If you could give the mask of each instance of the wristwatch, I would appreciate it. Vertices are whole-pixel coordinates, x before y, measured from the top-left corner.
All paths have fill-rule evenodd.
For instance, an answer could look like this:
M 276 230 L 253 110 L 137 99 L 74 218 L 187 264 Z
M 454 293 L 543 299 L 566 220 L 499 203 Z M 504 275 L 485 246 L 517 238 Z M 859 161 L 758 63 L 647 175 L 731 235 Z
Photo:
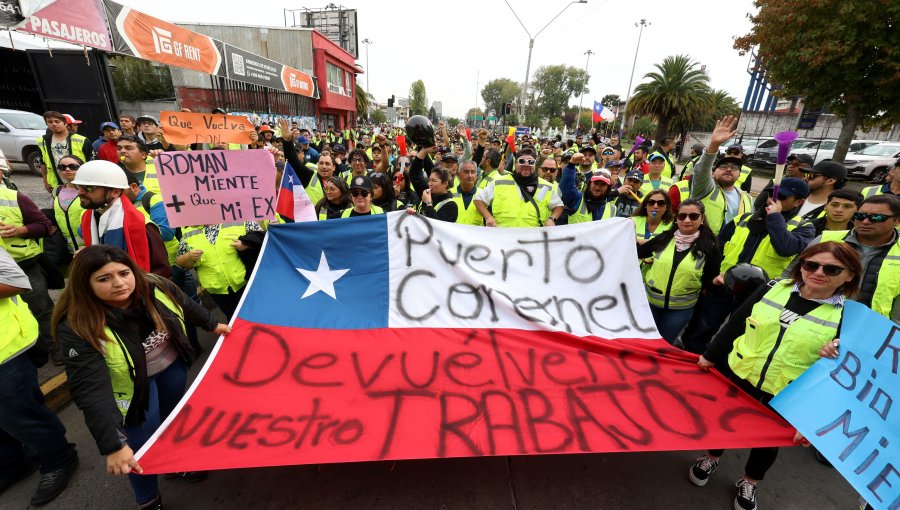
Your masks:
M 554 224 L 558 224 L 559 218 L 558 218 L 551 216 L 549 218 Z

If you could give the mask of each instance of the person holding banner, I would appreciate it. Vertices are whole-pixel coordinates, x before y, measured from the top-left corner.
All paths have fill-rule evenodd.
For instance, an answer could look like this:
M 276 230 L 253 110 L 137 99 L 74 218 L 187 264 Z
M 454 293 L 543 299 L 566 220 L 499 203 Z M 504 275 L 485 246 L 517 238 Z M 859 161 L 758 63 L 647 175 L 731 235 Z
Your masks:
M 491 227 L 527 227 L 554 226 L 559 222 L 564 210 L 563 201 L 551 184 L 537 176 L 535 155 L 533 149 L 523 148 L 517 155 L 515 172 L 498 177 L 481 190 L 475 200 L 476 207 L 485 220 L 485 225 Z
M 340 217 L 343 218 L 376 214 L 383 214 L 384 212 L 381 208 L 372 204 L 372 194 L 373 186 L 371 178 L 366 175 L 353 176 L 349 189 L 350 189 L 352 207 L 343 210 Z
M 716 237 L 706 223 L 702 203 L 692 198 L 680 204 L 675 215 L 676 228 L 666 230 L 646 241 L 638 239 L 638 258 L 651 260 L 644 272 L 645 288 L 653 317 L 661 336 L 674 346 L 679 335 L 690 320 L 701 291 L 710 287 L 718 272 L 721 261 L 721 251 Z M 655 190 L 651 196 L 666 197 L 662 190 Z M 642 207 L 648 203 L 646 199 Z
M 401 204 L 394 198 L 394 187 L 387 173 L 376 172 L 369 175 L 373 184 L 372 202 L 386 212 L 401 210 Z
M 859 289 L 862 272 L 859 254 L 845 243 L 825 242 L 808 247 L 798 257 L 799 262 L 791 272 L 790 278 L 774 280 L 754 293 L 734 312 L 708 345 L 697 364 L 707 370 L 716 365 L 743 390 L 766 405 L 776 395 L 819 359 L 821 350 L 826 344 L 836 344 L 842 317 L 844 300 L 854 297 Z M 756 487 L 776 460 L 778 448 L 752 448 L 745 469 L 745 474 L 736 482 L 735 509 L 756 510 Z M 712 450 L 700 457 L 689 471 L 689 478 L 695 485 L 704 486 L 717 468 L 724 450 Z M 805 441 L 799 433 L 795 437 L 795 442 Z
M 648 240 L 665 231 L 671 229 L 675 216 L 667 194 L 663 189 L 658 189 L 650 192 L 644 197 L 639 207 L 632 216 L 635 226 L 635 232 L 639 242 Z
M 350 193 L 349 188 L 345 180 L 335 176 L 331 176 L 328 180 L 324 182 L 324 190 L 325 196 L 317 202 L 315 206 L 317 217 L 320 220 L 336 219 L 341 217 L 342 212 L 350 205 Z
M 73 261 L 69 284 L 60 299 L 53 316 L 53 329 L 60 342 L 72 396 L 95 440 L 100 453 L 106 457 L 107 472 L 116 475 L 128 474 L 139 507 L 143 509 L 162 508 L 156 476 L 137 476 L 143 471 L 133 456 L 167 417 L 184 394 L 188 367 L 194 354 L 186 337 L 183 324 L 186 317 L 219 335 L 229 334 L 230 327 L 217 321 L 208 310 L 190 299 L 169 281 L 143 271 L 123 250 L 107 245 L 98 245 L 83 249 Z M 178 473 L 172 476 L 189 481 L 198 481 L 205 476 L 200 473 Z

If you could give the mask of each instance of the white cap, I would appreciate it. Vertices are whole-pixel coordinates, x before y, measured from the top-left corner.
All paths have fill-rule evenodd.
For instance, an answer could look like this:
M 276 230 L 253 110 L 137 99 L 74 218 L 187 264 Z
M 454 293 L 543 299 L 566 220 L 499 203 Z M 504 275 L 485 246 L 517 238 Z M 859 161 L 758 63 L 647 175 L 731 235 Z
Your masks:
M 72 183 L 73 185 L 94 186 L 100 186 L 115 189 L 125 189 L 129 188 L 125 171 L 118 165 L 109 161 L 103 160 L 92 160 L 80 166 Z

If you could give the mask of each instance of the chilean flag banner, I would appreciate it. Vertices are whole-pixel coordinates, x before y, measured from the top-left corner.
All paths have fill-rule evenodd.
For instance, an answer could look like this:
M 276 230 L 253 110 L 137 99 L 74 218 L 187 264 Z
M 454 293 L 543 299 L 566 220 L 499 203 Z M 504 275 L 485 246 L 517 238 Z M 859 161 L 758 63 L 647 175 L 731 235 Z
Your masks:
M 642 286 L 631 219 L 616 219 L 550 228 L 487 228 L 434 221 L 404 211 L 345 219 L 271 226 L 230 335 L 222 337 L 183 400 L 137 456 L 145 473 L 396 459 L 696 449 L 791 445 L 794 431 L 785 421 L 732 385 L 720 373 L 700 370 L 696 356 L 672 347 L 658 336 Z
M 289 163 L 285 163 L 281 184 L 276 203 L 276 213 L 287 219 L 297 222 L 316 221 L 315 204 L 312 203 L 299 178 Z
M 610 121 L 615 119 L 616 115 L 608 108 L 599 102 L 594 100 L 594 104 L 592 116 L 592 121 L 595 123 L 605 121 Z

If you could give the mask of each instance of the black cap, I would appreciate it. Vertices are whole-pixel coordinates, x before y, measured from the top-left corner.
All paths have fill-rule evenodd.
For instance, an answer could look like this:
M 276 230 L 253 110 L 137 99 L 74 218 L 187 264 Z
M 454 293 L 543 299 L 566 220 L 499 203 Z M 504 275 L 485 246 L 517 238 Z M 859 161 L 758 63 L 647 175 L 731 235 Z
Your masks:
M 588 145 L 579 149 L 581 153 L 590 152 L 594 154 L 596 157 L 596 151 L 593 147 Z
M 731 163 L 736 165 L 740 168 L 743 164 L 743 160 L 738 157 L 733 157 L 727 156 L 722 158 L 717 161 L 715 166 L 718 167 L 726 163 Z
M 350 185 L 350 189 L 361 189 L 369 191 L 373 191 L 373 184 L 370 177 L 366 175 L 361 175 L 357 176 L 353 176 Z
M 811 168 L 808 172 L 820 174 L 828 177 L 836 179 L 838 183 L 842 183 L 847 177 L 847 169 L 843 164 L 832 161 L 821 161 Z
M 791 154 L 787 159 L 787 161 L 797 160 L 801 162 L 803 166 L 808 167 L 812 167 L 814 163 L 812 156 L 805 154 Z

